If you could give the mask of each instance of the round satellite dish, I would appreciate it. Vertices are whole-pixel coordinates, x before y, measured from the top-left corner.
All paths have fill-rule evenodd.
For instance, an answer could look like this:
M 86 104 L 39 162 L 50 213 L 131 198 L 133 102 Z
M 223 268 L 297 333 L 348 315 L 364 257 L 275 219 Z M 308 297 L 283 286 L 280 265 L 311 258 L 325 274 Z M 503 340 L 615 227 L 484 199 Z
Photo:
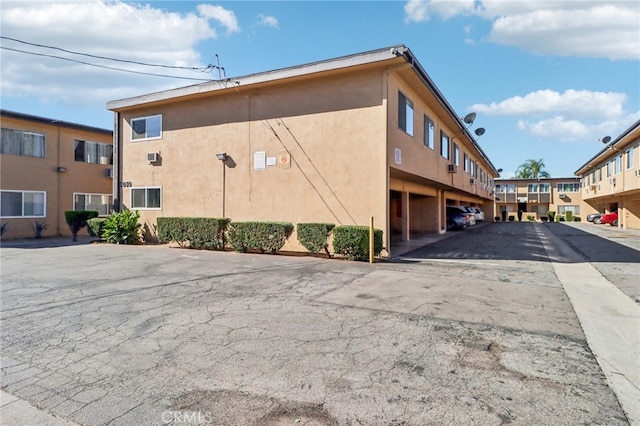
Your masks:
M 474 112 L 472 112 L 468 114 L 463 118 L 464 123 L 469 124 L 469 125 L 473 123 L 476 117 L 476 113 Z
M 611 141 L 611 137 L 610 136 L 605 136 L 602 140 L 601 139 L 602 143 L 606 144 L 610 142 Z
M 479 128 L 477 129 L 476 129 L 474 133 L 475 133 L 476 136 L 481 136 L 485 133 L 485 129 L 483 128 Z

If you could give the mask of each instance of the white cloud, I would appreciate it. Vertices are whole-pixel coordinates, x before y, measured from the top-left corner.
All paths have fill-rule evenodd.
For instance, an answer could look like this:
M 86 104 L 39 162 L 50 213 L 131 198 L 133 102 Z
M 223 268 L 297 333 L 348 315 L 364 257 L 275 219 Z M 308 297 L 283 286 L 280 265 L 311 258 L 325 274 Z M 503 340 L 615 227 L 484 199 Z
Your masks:
M 259 13 L 258 18 L 258 25 L 268 26 L 269 27 L 278 28 L 279 24 L 278 19 L 272 16 L 267 16 Z
M 540 0 L 524 1 L 502 0 L 480 0 L 476 3 L 470 0 L 451 1 L 447 0 L 409 0 L 404 7 L 407 22 L 424 22 L 432 15 L 437 15 L 445 19 L 462 14 L 471 14 L 492 22 L 492 28 L 486 39 L 492 43 L 514 46 L 538 54 L 598 58 L 608 58 L 614 60 L 640 60 L 640 2 L 627 0 L 617 1 L 594 0 L 576 1 L 556 1 Z
M 59 47 L 67 50 L 137 62 L 189 67 L 202 67 L 202 60 L 194 46 L 203 41 L 217 38 L 217 33 L 213 25 L 219 24 L 228 32 L 236 32 L 240 30 L 234 14 L 220 7 L 207 5 L 198 8 L 198 13 L 175 13 L 145 5 L 115 1 L 27 1 L 3 2 L 0 20 L 3 36 L 43 45 Z M 111 71 L 64 60 L 11 51 L 5 48 L 17 49 L 43 55 L 50 55 L 138 72 L 144 72 L 200 79 L 211 79 L 211 74 L 182 70 L 146 67 L 133 63 L 120 63 L 66 53 L 2 39 L 1 81 L 0 86 L 4 97 L 37 96 L 41 99 L 54 99 L 74 105 L 88 105 L 189 84 L 197 81 L 160 78 Z

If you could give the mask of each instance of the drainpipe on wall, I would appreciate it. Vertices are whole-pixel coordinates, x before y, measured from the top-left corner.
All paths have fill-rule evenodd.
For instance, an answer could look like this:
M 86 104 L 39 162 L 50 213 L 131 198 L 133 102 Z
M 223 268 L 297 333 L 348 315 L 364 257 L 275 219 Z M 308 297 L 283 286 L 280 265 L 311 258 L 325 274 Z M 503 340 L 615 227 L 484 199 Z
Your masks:
M 121 166 L 121 149 L 120 142 L 121 144 L 120 129 L 120 112 L 114 112 L 113 147 L 113 211 L 119 212 L 121 207 L 121 197 L 122 187 L 121 183 L 122 179 Z

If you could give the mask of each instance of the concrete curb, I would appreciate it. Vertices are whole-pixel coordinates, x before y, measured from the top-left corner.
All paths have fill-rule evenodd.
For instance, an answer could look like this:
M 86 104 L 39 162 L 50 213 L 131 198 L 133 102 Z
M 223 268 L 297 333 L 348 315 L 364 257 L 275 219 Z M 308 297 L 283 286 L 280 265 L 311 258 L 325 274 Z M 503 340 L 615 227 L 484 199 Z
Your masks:
M 21 426 L 45 425 L 50 426 L 77 426 L 77 424 L 51 414 L 32 405 L 28 402 L 3 391 L 0 391 L 0 406 L 1 410 L 0 419 L 0 424 L 4 425 Z

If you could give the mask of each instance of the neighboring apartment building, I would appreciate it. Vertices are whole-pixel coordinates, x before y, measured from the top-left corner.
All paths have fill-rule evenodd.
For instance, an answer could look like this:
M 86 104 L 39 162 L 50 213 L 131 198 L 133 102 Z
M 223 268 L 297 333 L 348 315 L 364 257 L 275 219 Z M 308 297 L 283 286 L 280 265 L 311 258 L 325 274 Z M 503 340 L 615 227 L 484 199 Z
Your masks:
M 158 216 L 191 216 L 228 217 L 235 221 L 254 220 L 368 225 L 372 216 L 376 227 L 384 230 L 385 246 L 392 253 L 391 236 L 407 240 L 416 232 L 446 232 L 446 204 L 466 204 L 493 211 L 493 179 L 499 175 L 462 121 L 406 46 L 397 46 L 344 57 L 221 81 L 216 81 L 110 102 L 106 106 L 115 113 L 115 205 L 139 210 L 147 229 L 153 235 Z M 285 249 L 300 249 L 293 235 Z
M 494 215 L 502 220 L 508 220 L 509 216 L 513 216 L 518 220 L 518 212 L 522 212 L 521 221 L 528 221 L 527 216 L 533 216 L 537 221 L 548 217 L 548 212 L 553 211 L 556 215 L 563 216 L 570 211 L 574 217 L 578 216 L 582 219 L 583 214 L 580 177 L 569 177 L 565 178 L 507 179 L 495 179 L 495 208 Z
M 1 168 L 0 176 L 1 202 L 0 221 L 7 229 L 1 238 L 5 239 L 34 237 L 36 223 L 47 224 L 41 236 L 71 235 L 64 217 L 64 210 L 96 210 L 105 216 L 112 209 L 112 151 L 113 131 L 0 109 L 1 126 L 0 160 Z
M 574 173 L 582 178 L 582 196 L 589 213 L 601 212 L 599 213 L 619 212 L 618 226 L 622 228 L 640 229 L 640 119 L 614 139 L 607 137 L 602 139 L 607 145 Z

